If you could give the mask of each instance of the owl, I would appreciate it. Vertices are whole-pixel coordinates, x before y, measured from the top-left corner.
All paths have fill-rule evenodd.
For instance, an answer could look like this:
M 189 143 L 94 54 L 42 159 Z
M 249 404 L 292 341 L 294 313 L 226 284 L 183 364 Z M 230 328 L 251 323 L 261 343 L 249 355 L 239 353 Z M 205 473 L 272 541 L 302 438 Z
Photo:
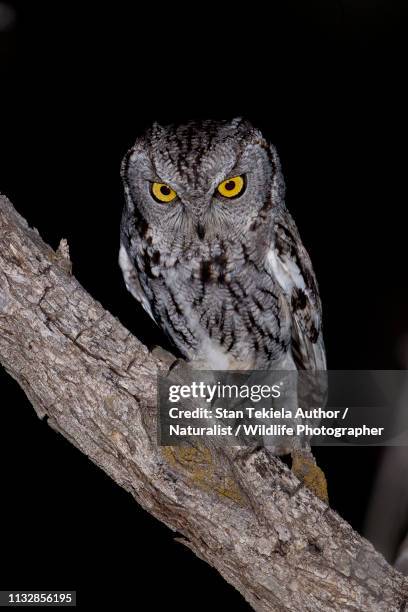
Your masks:
M 301 241 L 297 228 L 285 205 L 284 196 L 285 187 L 277 151 L 248 120 L 238 118 L 230 121 L 192 121 L 182 125 L 161 126 L 156 123 L 138 138 L 122 162 L 121 174 L 125 193 L 119 261 L 128 289 L 188 361 L 202 368 L 221 370 L 292 370 L 297 369 L 324 370 L 326 366 L 321 317 L 321 305 L 315 276 L 309 256 Z
M 284 203 L 284 183 L 277 151 L 248 121 L 238 118 L 231 121 L 204 121 L 165 126 L 155 124 L 140 137 L 123 159 L 121 171 L 125 194 L 125 204 L 122 217 L 119 261 L 128 289 L 196 370 L 279 370 L 325 370 L 326 362 L 322 332 L 321 305 L 315 276 L 309 256 L 302 243 L 296 226 Z M 273 454 L 292 454 L 292 471 L 320 498 L 327 501 L 327 483 L 310 450 L 309 438 L 296 436 L 288 439 L 269 435 L 261 439 L 260 444 Z M 320 382 L 312 380 L 302 397 L 317 398 L 318 405 L 325 392 Z M 284 396 L 294 409 L 299 399 L 299 387 L 295 383 Z M 254 442 L 245 440 L 247 446 Z

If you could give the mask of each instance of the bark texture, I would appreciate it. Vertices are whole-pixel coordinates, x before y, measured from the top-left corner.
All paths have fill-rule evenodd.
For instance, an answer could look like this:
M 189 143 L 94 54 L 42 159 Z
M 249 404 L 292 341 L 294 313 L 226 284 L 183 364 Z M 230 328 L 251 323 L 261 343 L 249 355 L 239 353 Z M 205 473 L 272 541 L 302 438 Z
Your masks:
M 66 242 L 55 253 L 14 209 L 6 197 L 0 196 L 0 362 L 22 387 L 40 418 L 48 418 L 48 423 L 62 434 L 131 494 L 137 502 L 178 534 L 185 545 L 220 572 L 223 577 L 238 589 L 253 608 L 259 611 L 399 611 L 408 609 L 408 580 L 395 570 L 337 514 L 305 488 L 279 459 L 271 457 L 263 450 L 234 455 L 234 449 L 217 449 L 205 444 L 187 448 L 158 447 L 156 431 L 156 378 L 158 370 L 167 370 L 168 363 L 164 356 L 152 354 L 113 316 L 91 297 L 73 277 Z

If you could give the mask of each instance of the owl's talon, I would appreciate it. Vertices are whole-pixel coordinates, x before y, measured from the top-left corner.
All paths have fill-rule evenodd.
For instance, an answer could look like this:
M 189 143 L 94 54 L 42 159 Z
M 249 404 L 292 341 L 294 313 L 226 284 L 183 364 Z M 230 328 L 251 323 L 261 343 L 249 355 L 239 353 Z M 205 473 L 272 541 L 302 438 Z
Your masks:
M 328 504 L 329 502 L 326 477 L 324 473 L 317 464 L 315 459 L 310 451 L 304 450 L 295 450 L 291 452 L 292 458 L 292 471 L 299 480 L 321 500 Z
M 173 367 L 178 360 L 174 355 L 166 350 L 160 346 L 154 346 L 151 352 L 152 356 L 162 362 L 167 368 L 169 371 Z
M 169 373 L 170 372 L 177 369 L 178 372 L 183 371 L 191 372 L 191 368 L 188 362 L 185 360 L 181 358 L 176 358 L 171 365 L 169 369 Z

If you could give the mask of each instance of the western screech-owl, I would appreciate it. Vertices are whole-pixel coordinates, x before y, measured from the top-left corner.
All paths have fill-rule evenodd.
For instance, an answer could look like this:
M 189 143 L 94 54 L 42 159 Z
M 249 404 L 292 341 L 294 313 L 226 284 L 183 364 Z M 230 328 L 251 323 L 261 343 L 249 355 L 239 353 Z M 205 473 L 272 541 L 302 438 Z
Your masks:
M 123 160 L 122 173 L 126 198 L 121 227 L 120 263 L 127 287 L 188 360 L 208 369 L 282 369 L 325 370 L 325 354 L 321 328 L 321 306 L 315 277 L 309 257 L 301 241 L 297 228 L 284 203 L 284 182 L 276 149 L 247 120 L 235 119 L 231 121 L 203 121 L 165 127 L 155 124 L 139 138 Z

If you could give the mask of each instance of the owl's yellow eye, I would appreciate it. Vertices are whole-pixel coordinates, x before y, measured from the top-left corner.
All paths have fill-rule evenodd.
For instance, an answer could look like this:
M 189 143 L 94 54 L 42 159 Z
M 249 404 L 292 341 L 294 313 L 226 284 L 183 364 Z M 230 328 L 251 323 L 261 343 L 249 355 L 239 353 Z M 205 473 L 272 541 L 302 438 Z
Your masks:
M 244 176 L 237 176 L 228 179 L 219 184 L 218 188 L 218 192 L 224 197 L 229 198 L 233 198 L 239 196 L 243 192 L 245 185 Z
M 151 187 L 151 192 L 153 196 L 157 201 L 167 203 L 172 201 L 176 198 L 177 194 L 173 189 L 164 183 L 160 183 L 154 182 Z

